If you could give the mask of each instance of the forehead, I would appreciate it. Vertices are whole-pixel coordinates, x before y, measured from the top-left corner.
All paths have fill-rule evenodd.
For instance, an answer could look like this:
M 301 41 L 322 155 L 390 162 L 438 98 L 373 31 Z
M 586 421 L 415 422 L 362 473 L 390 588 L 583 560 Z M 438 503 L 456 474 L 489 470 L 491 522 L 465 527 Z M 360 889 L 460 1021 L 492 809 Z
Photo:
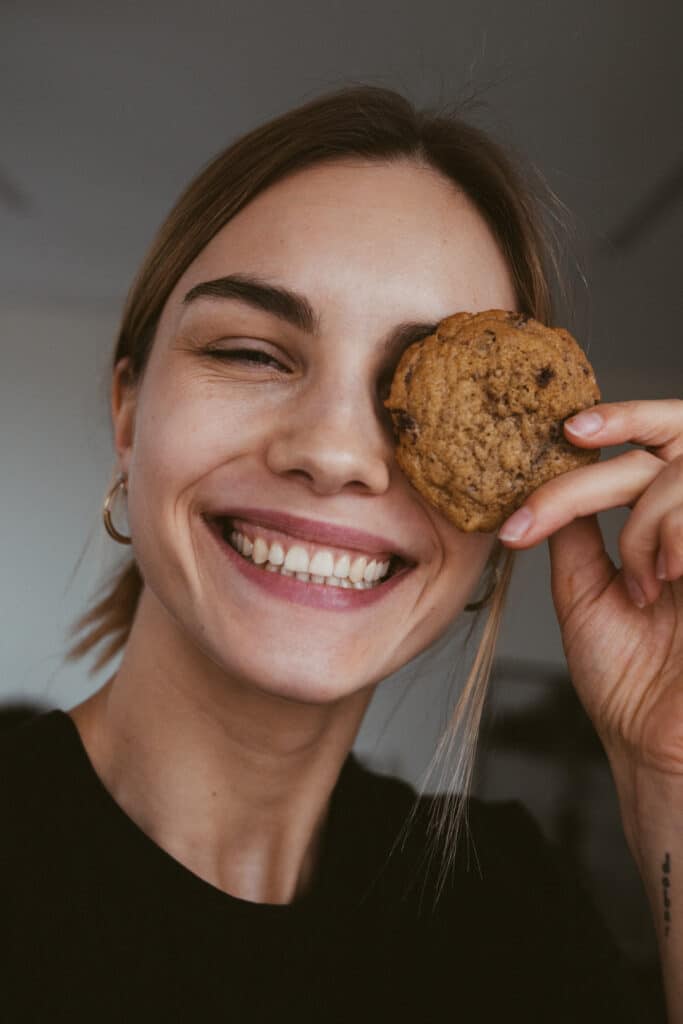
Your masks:
M 515 308 L 516 301 L 509 268 L 489 226 L 464 192 L 435 170 L 406 160 L 389 164 L 346 159 L 298 171 L 263 191 L 218 232 L 188 268 L 174 290 L 170 301 L 180 302 L 186 291 L 197 283 L 231 273 L 254 272 L 302 292 L 317 304 L 345 310 L 394 307 L 396 322 L 406 315 L 438 319 L 460 309 Z

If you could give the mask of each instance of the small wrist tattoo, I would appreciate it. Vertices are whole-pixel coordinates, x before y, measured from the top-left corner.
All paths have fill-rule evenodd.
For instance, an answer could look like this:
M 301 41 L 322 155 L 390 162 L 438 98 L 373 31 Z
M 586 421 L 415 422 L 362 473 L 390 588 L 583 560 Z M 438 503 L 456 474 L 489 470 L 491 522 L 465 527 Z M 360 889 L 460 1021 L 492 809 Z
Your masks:
M 671 919 L 671 899 L 670 895 L 671 879 L 671 860 L 670 853 L 666 852 L 661 868 L 662 872 L 662 884 L 664 911 L 664 936 L 668 937 L 670 929 Z

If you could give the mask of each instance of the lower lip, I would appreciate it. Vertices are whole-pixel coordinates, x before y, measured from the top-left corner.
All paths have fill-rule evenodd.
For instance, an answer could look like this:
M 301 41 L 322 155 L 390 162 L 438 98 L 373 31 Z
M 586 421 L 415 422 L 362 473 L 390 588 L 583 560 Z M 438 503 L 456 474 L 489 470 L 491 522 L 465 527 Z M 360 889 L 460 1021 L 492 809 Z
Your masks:
M 305 582 L 257 567 L 254 563 L 240 555 L 223 537 L 219 524 L 204 520 L 209 532 L 220 548 L 245 578 L 277 597 L 290 602 L 321 609 L 342 611 L 363 608 L 380 601 L 391 593 L 403 580 L 410 571 L 412 567 L 405 567 L 385 582 L 366 590 Z

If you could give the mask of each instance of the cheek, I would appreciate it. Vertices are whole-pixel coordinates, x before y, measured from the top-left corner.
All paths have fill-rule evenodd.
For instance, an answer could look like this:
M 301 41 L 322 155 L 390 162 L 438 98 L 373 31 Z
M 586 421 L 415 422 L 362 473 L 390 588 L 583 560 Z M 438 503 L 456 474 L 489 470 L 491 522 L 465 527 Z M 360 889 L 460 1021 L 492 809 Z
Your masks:
M 496 541 L 495 534 L 473 533 L 464 533 L 447 523 L 447 529 L 440 531 L 443 545 L 443 557 L 440 573 L 441 578 L 440 583 L 441 589 L 457 597 L 461 606 L 470 600 L 485 567 Z
M 137 420 L 130 470 L 132 488 L 148 491 L 148 499 L 163 502 L 174 501 L 186 490 L 214 469 L 243 454 L 256 450 L 269 420 L 261 404 L 242 396 L 216 395 L 215 390 L 195 387 L 160 390 L 161 398 L 143 405 Z
M 234 474 L 236 463 L 247 473 L 263 447 L 270 424 L 279 418 L 269 414 L 268 404 L 253 393 L 229 391 L 223 382 L 219 388 L 215 382 L 186 377 L 154 381 L 138 406 L 129 472 L 128 519 L 133 538 L 133 553 L 147 581 L 187 583 L 187 575 L 197 560 L 193 545 L 194 522 L 202 509 L 198 494 L 203 491 L 203 482 L 226 467 Z

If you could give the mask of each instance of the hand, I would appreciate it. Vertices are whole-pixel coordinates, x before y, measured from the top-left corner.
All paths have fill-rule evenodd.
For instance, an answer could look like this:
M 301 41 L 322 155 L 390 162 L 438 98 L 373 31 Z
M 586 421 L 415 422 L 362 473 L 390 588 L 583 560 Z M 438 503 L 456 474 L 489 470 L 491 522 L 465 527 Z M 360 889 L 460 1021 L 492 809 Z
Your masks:
M 527 548 L 549 538 L 552 594 L 572 682 L 608 753 L 663 772 L 683 776 L 683 401 L 678 399 L 602 403 L 573 418 L 575 423 L 598 414 L 604 424 L 588 437 L 572 431 L 570 420 L 564 424 L 566 437 L 578 447 L 589 448 L 632 443 L 647 446 L 565 473 L 540 486 L 500 530 L 500 539 L 510 547 Z M 618 538 L 622 569 L 617 569 L 605 549 L 596 513 L 620 505 L 633 509 Z M 507 538 L 505 526 L 524 519 L 525 509 L 533 516 L 527 531 L 515 540 Z

